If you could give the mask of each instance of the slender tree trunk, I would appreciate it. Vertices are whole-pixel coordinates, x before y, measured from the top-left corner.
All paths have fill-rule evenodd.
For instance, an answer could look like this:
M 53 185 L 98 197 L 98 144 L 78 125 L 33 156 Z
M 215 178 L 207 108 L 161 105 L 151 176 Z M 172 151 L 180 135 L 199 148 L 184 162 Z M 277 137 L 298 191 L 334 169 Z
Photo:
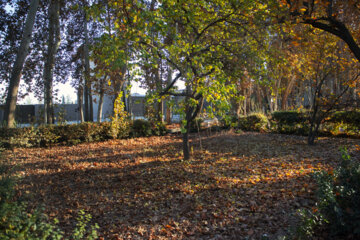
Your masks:
M 91 84 L 91 81 L 90 84 L 88 91 L 89 89 L 88 99 L 89 97 L 89 120 L 90 122 L 94 122 L 94 108 L 93 95 L 92 91 L 93 92 Z
M 84 118 L 83 103 L 83 98 L 84 94 L 83 91 L 83 87 L 80 83 L 78 90 L 78 105 L 79 109 L 80 121 L 82 123 L 84 122 Z
M 184 160 L 189 160 L 190 158 L 190 151 L 189 142 L 189 138 L 191 115 L 189 103 L 189 100 L 187 99 L 185 100 L 186 102 L 185 110 L 186 114 L 186 125 L 182 127 L 186 128 L 185 129 L 185 131 L 183 134 L 183 154 Z
M 295 81 L 296 77 L 294 76 L 296 75 L 292 76 L 289 82 L 290 83 L 288 83 L 283 95 L 282 94 L 281 104 L 281 108 L 282 110 L 286 110 L 287 108 L 287 104 L 288 98 L 289 96 L 292 91 Z
M 44 90 L 45 112 L 46 116 L 45 119 L 47 124 L 53 124 L 55 119 L 54 120 L 53 97 L 52 93 L 53 91 L 53 71 L 55 63 L 55 57 L 61 41 L 60 36 L 60 21 L 59 17 L 60 11 L 60 4 L 59 0 L 51 0 L 49 8 L 49 26 L 48 47 L 46 55 L 46 59 L 44 69 Z
M 15 112 L 16 108 L 17 98 L 21 75 L 24 63 L 29 51 L 29 47 L 31 40 L 32 32 L 39 3 L 39 0 L 32 0 L 30 4 L 30 8 L 27 16 L 24 28 L 22 39 L 17 54 L 16 59 L 11 72 L 8 90 L 4 114 L 4 119 L 3 119 L 6 123 L 8 128 L 13 127 L 15 122 Z
M 310 121 L 310 125 L 308 137 L 308 145 L 313 145 L 315 144 L 315 140 L 317 136 L 321 121 L 319 116 L 318 115 L 318 107 L 319 106 L 315 105 L 313 111 Z
M 155 109 L 156 112 L 155 113 L 156 121 L 163 121 L 163 102 L 162 100 L 158 102 L 156 102 Z M 155 85 L 157 93 L 162 91 L 162 79 L 160 75 L 160 68 L 158 67 L 157 68 L 153 70 L 155 70 Z M 161 63 L 158 62 L 158 66 L 160 66 L 161 66 Z
M 99 101 L 98 109 L 97 118 L 97 122 L 99 122 L 99 124 L 102 120 L 102 118 L 103 104 L 104 94 L 100 94 Z
M 247 113 L 247 104 L 248 100 L 247 102 L 248 97 L 247 96 L 247 92 L 245 88 L 244 90 L 244 94 L 243 109 L 243 115 L 245 115 L 246 117 Z M 240 116 L 239 114 L 238 117 Z
M 104 86 L 107 76 L 105 76 L 102 80 L 101 78 L 100 87 L 100 91 L 99 102 L 97 116 L 97 122 L 99 122 L 99 124 L 102 120 L 103 101 L 104 99 Z
M 167 124 L 171 124 L 171 107 L 169 103 L 169 102 L 171 99 L 171 98 L 169 95 L 166 99 L 166 120 Z M 171 83 L 172 79 L 172 69 L 169 65 L 168 68 L 168 72 L 167 81 L 167 85 L 169 85 Z
M 85 120 L 93 122 L 93 108 L 92 93 L 91 89 L 90 70 L 89 47 L 88 27 L 87 26 L 86 14 L 85 13 L 84 24 L 84 40 L 85 38 L 84 45 L 84 50 L 85 80 L 85 116 L 86 114 Z
M 89 120 L 89 100 L 88 96 L 89 94 L 89 90 L 87 86 L 86 81 L 85 82 L 84 88 L 83 95 L 84 93 L 83 99 L 84 97 L 84 121 L 88 122 Z

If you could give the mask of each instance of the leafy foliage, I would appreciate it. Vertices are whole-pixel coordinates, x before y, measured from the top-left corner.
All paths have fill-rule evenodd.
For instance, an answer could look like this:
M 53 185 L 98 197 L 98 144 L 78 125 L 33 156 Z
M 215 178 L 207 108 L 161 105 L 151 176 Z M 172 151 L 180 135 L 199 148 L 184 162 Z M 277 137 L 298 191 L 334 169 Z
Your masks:
M 141 137 L 141 136 L 145 137 L 154 135 L 157 136 L 161 136 L 168 132 L 164 123 L 159 121 L 149 121 L 141 119 L 137 119 L 132 122 L 131 129 L 131 135 L 135 137 Z
M 333 239 L 346 238 L 356 239 L 360 237 L 360 165 L 359 161 L 352 159 L 346 151 L 343 151 L 341 164 L 337 169 L 328 171 L 317 172 L 315 176 L 318 184 L 317 199 L 316 207 L 311 210 L 302 210 L 299 215 L 302 219 L 302 223 L 298 228 L 298 233 L 300 236 L 311 237 L 328 232 L 330 237 Z M 315 231 L 315 229 L 319 230 L 323 231 Z
M 288 134 L 307 135 L 309 130 L 309 116 L 308 112 L 292 111 L 276 111 L 271 114 L 271 119 L 272 131 L 278 132 L 279 133 Z
M 114 114 L 112 118 L 111 119 L 111 135 L 113 139 L 118 138 L 127 137 L 129 134 L 129 121 L 127 112 L 125 110 L 125 106 L 123 101 L 122 100 L 123 93 L 121 91 L 114 102 Z
M 352 125 L 357 126 L 359 127 L 360 119 L 360 111 L 337 111 L 331 115 L 327 121 L 327 122 L 340 123 L 344 123 Z
M 166 134 L 167 133 L 167 129 L 165 123 L 160 121 L 152 121 L 150 122 L 152 129 L 152 135 L 158 136 L 162 136 Z
M 254 113 L 244 117 L 240 117 L 238 121 L 238 126 L 240 129 L 254 131 L 265 131 L 267 130 L 269 125 L 269 121 L 266 115 L 259 113 Z
M 51 223 L 46 215 L 39 209 L 29 212 L 26 203 L 15 198 L 14 188 L 16 184 L 14 178 L 10 176 L 10 167 L 2 163 L 0 166 L 0 238 L 6 240 L 16 239 L 23 240 L 43 240 L 52 239 L 57 240 L 64 239 L 63 232 L 60 231 L 57 225 L 57 220 L 55 219 L 54 223 Z M 98 228 L 97 224 L 93 225 L 89 228 L 88 226 L 91 219 L 90 215 L 80 211 L 77 221 L 77 225 L 71 238 L 72 239 L 97 239 L 97 230 Z
M 83 142 L 91 142 L 105 140 L 111 138 L 111 122 L 95 123 L 84 122 L 86 123 L 66 125 L 43 125 L 38 127 L 16 128 L 1 128 L 0 141 L 3 146 L 7 148 L 14 147 L 37 147 L 35 146 L 47 147 L 56 144 L 74 145 Z
M 132 131 L 132 134 L 137 137 L 142 136 L 150 136 L 152 133 L 151 125 L 149 121 L 141 119 L 136 119 L 138 120 L 134 120 L 131 127 Z
M 297 111 L 276 111 L 271 114 L 272 120 L 276 122 L 279 125 L 285 124 L 289 124 L 289 125 L 301 123 L 307 121 L 308 117 L 306 113 Z

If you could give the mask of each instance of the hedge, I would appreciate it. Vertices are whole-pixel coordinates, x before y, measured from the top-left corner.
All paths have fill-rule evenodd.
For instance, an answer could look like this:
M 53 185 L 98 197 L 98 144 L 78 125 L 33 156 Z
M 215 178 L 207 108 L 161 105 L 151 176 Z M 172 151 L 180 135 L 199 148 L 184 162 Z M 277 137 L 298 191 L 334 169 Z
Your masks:
M 113 132 L 113 126 L 111 122 L 93 123 L 88 122 L 76 124 L 62 125 L 47 125 L 36 127 L 12 128 L 0 128 L 0 148 L 27 147 L 47 147 L 56 144 L 69 145 L 73 145 L 85 142 L 91 142 L 102 141 L 113 138 L 121 138 L 131 136 L 136 137 L 140 136 L 163 135 L 167 132 L 164 123 L 151 123 L 145 120 L 141 120 L 141 124 L 151 127 L 149 131 L 146 130 L 146 133 L 139 131 L 139 120 L 135 120 L 134 123 L 130 124 L 130 128 L 121 129 L 122 132 L 118 134 L 114 137 Z
M 238 128 L 249 131 L 267 131 L 269 128 L 269 121 L 266 115 L 259 113 L 254 113 L 247 116 L 241 117 L 240 117 L 238 121 Z
M 268 119 L 266 115 L 259 113 L 253 113 L 249 115 L 231 119 L 231 123 L 223 123 L 224 128 L 234 128 L 249 131 L 258 131 L 263 132 L 263 131 L 275 133 L 302 135 L 308 135 L 310 122 L 310 112 L 286 111 L 276 111 L 271 114 Z M 330 136 L 353 137 L 360 137 L 360 111 L 339 111 L 331 114 L 324 121 L 319 130 L 319 136 Z

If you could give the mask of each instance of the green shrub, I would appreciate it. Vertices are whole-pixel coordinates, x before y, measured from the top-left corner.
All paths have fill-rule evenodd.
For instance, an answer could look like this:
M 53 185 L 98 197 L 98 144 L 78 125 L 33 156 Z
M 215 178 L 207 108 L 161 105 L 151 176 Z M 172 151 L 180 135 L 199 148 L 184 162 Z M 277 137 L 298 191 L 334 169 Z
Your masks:
M 360 165 L 359 161 L 353 160 L 344 150 L 343 154 L 341 164 L 336 170 L 327 172 L 319 172 L 315 174 L 318 185 L 316 209 L 310 210 L 302 210 L 300 215 L 302 220 L 300 225 L 297 230 L 298 235 L 311 238 L 314 233 L 319 232 L 325 232 L 329 234 L 328 238 L 339 239 L 360 239 Z
M 221 127 L 226 129 L 233 128 L 238 128 L 239 117 L 235 115 L 230 115 L 232 116 L 225 117 L 220 120 L 220 125 Z
M 338 111 L 334 113 L 327 119 L 327 122 L 336 123 L 342 123 L 360 127 L 360 111 Z
M 167 133 L 167 129 L 165 123 L 160 121 L 155 121 L 150 123 L 151 125 L 152 135 L 158 136 L 162 136 L 166 134 Z
M 271 114 L 271 120 L 275 122 L 280 125 L 286 124 L 291 125 L 300 124 L 306 122 L 308 122 L 308 118 L 309 118 L 308 114 L 304 112 L 292 111 L 276 111 Z
M 110 132 L 111 137 L 115 139 L 118 138 L 124 138 L 129 136 L 130 126 L 129 118 L 128 114 L 125 110 L 125 106 L 123 101 L 122 100 L 122 92 L 121 92 L 116 99 L 114 105 L 114 115 L 111 119 L 111 123 Z
M 243 130 L 252 131 L 265 131 L 268 129 L 269 123 L 268 119 L 266 116 L 266 115 L 259 113 L 254 113 L 244 117 L 240 117 L 238 121 L 238 127 Z
M 36 135 L 36 137 L 34 137 L 30 143 L 32 146 L 36 146 L 45 147 L 50 146 L 53 144 L 57 143 L 60 137 L 57 131 L 58 130 L 58 126 L 52 125 L 42 125 L 37 128 L 35 128 L 33 129 Z
M 308 135 L 309 129 L 309 113 L 305 112 L 291 111 L 277 111 L 272 113 L 271 118 L 271 127 L 272 131 L 279 133 L 285 134 Z
M 134 120 L 131 127 L 131 132 L 132 136 L 137 137 L 142 137 L 151 136 L 152 134 L 152 128 L 150 122 L 146 120 L 140 119 L 136 119 L 138 120 Z
M 14 188 L 16 184 L 14 178 L 10 177 L 9 172 L 9 167 L 1 163 L 0 168 L 0 239 L 5 240 L 11 240 L 15 239 L 24 240 L 37 240 L 58 239 L 56 240 L 64 239 L 63 234 L 56 225 L 57 221 L 50 223 L 48 217 L 39 209 L 29 212 L 25 203 L 15 199 Z M 77 225 L 70 239 L 97 239 L 97 232 L 98 226 L 96 224 L 89 227 L 91 216 L 80 210 Z
M 36 133 L 35 128 L 31 127 L 28 127 L 24 128 L 4 128 L 0 129 L 0 142 L 2 146 L 7 148 L 16 147 L 32 147 L 34 143 L 33 142 L 37 137 Z

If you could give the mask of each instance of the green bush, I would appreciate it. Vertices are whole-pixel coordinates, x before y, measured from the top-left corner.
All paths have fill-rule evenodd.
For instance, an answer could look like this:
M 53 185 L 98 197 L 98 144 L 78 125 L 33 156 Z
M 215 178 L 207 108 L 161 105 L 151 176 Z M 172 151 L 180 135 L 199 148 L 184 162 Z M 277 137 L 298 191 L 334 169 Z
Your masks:
M 132 136 L 137 137 L 142 137 L 151 136 L 152 134 L 152 128 L 150 122 L 146 120 L 140 119 L 136 119 L 138 120 L 134 120 L 131 127 L 131 132 Z
M 122 92 L 120 92 L 114 103 L 114 115 L 111 119 L 111 123 L 110 132 L 111 137 L 115 139 L 118 138 L 124 138 L 129 136 L 130 126 L 129 116 L 127 112 L 125 110 L 125 105 L 123 101 L 122 100 Z
M 344 150 L 343 153 L 341 164 L 336 170 L 327 172 L 319 172 L 314 175 L 318 183 L 317 200 L 316 207 L 311 210 L 303 210 L 299 212 L 302 220 L 300 225 L 297 229 L 297 235 L 306 238 L 312 238 L 316 232 L 325 233 L 329 233 L 328 239 L 360 239 L 360 162 L 356 160 L 351 159 L 349 155 Z
M 33 142 L 37 139 L 37 135 L 34 127 L 28 127 L 24 128 L 1 128 L 0 131 L 0 143 L 3 147 L 7 148 L 16 147 L 31 147 L 35 145 L 33 144 L 38 144 Z
M 308 122 L 308 118 L 309 118 L 308 114 L 304 112 L 292 111 L 276 111 L 271 114 L 271 120 L 275 122 L 280 125 L 286 124 L 289 125 L 302 124 L 300 123 Z
M 141 119 L 137 119 L 132 122 L 131 129 L 131 136 L 136 137 L 142 137 L 153 136 L 153 135 L 157 136 L 161 136 L 166 134 L 167 133 L 167 129 L 166 128 L 165 123 L 164 123 L 160 121 L 150 121 Z
M 107 140 L 113 137 L 112 132 L 113 123 L 109 122 L 97 123 L 93 123 L 85 122 L 85 123 L 66 125 L 43 125 L 36 128 L 35 127 L 19 128 L 4 128 L 0 129 L 0 145 L 6 148 L 15 147 L 47 147 L 53 144 L 59 144 L 72 145 L 84 142 L 91 142 Z M 122 126 L 118 126 L 116 136 L 124 136 L 128 135 L 128 129 L 120 128 Z
M 239 117 L 235 115 L 230 115 L 232 116 L 227 116 L 223 117 L 220 121 L 220 126 L 225 129 L 234 128 L 238 128 L 238 125 Z
M 276 111 L 271 114 L 271 128 L 273 132 L 275 132 L 285 134 L 308 135 L 309 129 L 309 113 L 307 112 L 289 111 Z
M 151 122 L 152 135 L 158 136 L 162 136 L 166 134 L 167 132 L 166 126 L 164 122 L 158 121 L 153 121 L 155 122 Z
M 342 123 L 360 127 L 360 111 L 338 111 L 334 113 L 327 119 L 327 122 L 336 123 Z
M 244 117 L 240 117 L 238 121 L 238 127 L 243 130 L 252 131 L 266 131 L 268 130 L 269 122 L 268 117 L 267 119 L 266 115 L 259 113 L 254 113 Z
M 25 202 L 15 199 L 14 188 L 16 184 L 14 178 L 10 177 L 9 171 L 10 169 L 7 165 L 1 164 L 0 167 L 0 239 L 5 240 L 11 240 L 15 239 L 24 240 L 39 240 L 55 239 L 57 240 L 64 239 L 63 234 L 56 225 L 57 221 L 51 223 L 46 215 L 42 213 L 42 211 L 38 209 L 31 212 L 28 211 Z M 97 239 L 97 232 L 98 226 L 96 224 L 89 227 L 91 216 L 81 211 L 80 212 L 78 219 L 77 225 L 70 239 Z

